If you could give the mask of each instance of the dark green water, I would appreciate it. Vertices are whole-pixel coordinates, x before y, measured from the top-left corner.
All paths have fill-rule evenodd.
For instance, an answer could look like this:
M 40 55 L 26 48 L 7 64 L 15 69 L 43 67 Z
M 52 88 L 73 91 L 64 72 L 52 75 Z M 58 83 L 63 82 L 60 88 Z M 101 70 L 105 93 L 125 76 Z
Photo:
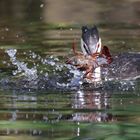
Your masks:
M 0 140 L 21 140 L 25 139 L 30 140 L 53 140 L 57 139 L 64 140 L 68 139 L 77 140 L 140 140 L 140 83 L 138 79 L 129 83 L 122 81 L 118 84 L 109 84 L 107 88 L 98 89 L 79 87 L 74 88 L 65 86 L 68 83 L 65 62 L 66 58 L 71 52 L 71 44 L 75 38 L 78 47 L 80 46 L 81 26 L 97 24 L 103 44 L 108 45 L 113 55 L 116 55 L 123 52 L 140 52 L 140 37 L 139 0 L 121 0 L 116 2 L 109 0 L 105 2 L 101 1 L 86 1 L 82 0 L 78 1 L 70 0 L 67 1 L 63 0 L 37 0 L 39 1 L 29 0 L 28 2 L 15 0 L 11 1 L 2 0 L 0 3 L 0 45 L 0 99 Z M 16 65 L 10 58 L 6 52 L 7 49 L 16 49 Z M 30 70 L 37 70 L 32 75 Z M 22 70 L 18 69 L 18 65 Z M 38 74 L 36 78 L 34 74 Z M 71 75 L 69 75 L 68 81 Z

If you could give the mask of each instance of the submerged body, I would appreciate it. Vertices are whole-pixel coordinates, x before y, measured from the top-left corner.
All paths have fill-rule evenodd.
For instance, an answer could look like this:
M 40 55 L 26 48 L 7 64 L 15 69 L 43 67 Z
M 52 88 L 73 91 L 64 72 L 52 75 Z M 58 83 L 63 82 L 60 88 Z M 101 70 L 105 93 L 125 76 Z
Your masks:
M 123 80 L 134 80 L 140 78 L 140 53 L 124 53 L 120 54 L 115 57 L 114 56 L 114 60 L 111 64 L 108 69 L 109 69 L 108 74 L 108 78 Z

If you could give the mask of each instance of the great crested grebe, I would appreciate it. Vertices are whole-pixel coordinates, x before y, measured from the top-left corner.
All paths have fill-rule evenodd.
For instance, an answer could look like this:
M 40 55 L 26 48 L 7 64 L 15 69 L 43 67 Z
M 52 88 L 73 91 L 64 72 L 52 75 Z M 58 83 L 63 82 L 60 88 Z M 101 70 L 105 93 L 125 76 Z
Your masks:
M 80 70 L 85 71 L 83 78 L 87 80 L 86 81 L 90 83 L 92 82 L 96 82 L 101 81 L 101 67 L 105 66 L 111 63 L 112 62 L 112 58 L 109 50 L 107 46 L 102 46 L 101 42 L 101 38 L 99 37 L 99 33 L 97 27 L 95 26 L 91 28 L 86 27 L 88 26 L 84 26 L 82 27 L 81 44 L 81 48 L 82 52 L 76 51 L 76 46 L 74 42 L 73 47 L 74 56 L 67 60 L 67 64 L 70 64 L 76 67 Z

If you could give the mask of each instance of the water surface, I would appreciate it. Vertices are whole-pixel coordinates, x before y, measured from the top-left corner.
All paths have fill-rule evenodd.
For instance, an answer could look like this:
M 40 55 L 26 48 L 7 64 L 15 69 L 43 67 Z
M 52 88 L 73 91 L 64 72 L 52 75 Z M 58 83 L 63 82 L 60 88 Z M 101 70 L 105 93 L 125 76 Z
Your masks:
M 103 86 L 99 86 L 99 88 L 95 88 L 91 85 L 80 86 L 78 76 L 78 72 L 66 65 L 65 61 L 67 57 L 72 55 L 71 45 L 74 39 L 79 50 L 80 46 L 81 26 L 86 25 L 92 26 L 93 23 L 98 26 L 103 45 L 108 45 L 114 57 L 122 52 L 140 53 L 140 42 L 139 38 L 140 34 L 139 5 L 139 0 L 131 1 L 121 0 L 116 2 L 108 0 L 106 2 L 100 1 L 80 1 L 68 0 L 67 2 L 60 0 L 59 3 L 55 0 L 37 1 L 30 0 L 29 2 L 15 0 L 11 2 L 2 0 L 0 3 L 1 8 L 0 13 L 1 17 L 0 24 L 0 84 L 0 140 L 16 140 L 23 139 L 36 140 L 40 139 L 44 140 L 48 139 L 98 140 L 104 139 L 107 140 L 140 140 L 140 93 L 140 83 L 139 79 L 130 81 L 112 81 L 105 82 Z M 8 8 L 10 3 L 11 8 Z

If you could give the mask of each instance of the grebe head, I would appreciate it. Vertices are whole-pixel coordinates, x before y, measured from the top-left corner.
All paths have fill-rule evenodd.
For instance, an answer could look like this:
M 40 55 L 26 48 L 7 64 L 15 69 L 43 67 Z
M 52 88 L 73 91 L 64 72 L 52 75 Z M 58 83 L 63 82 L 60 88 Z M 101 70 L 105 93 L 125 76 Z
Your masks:
M 91 55 L 95 53 L 100 53 L 101 49 L 101 38 L 99 37 L 99 33 L 97 27 L 95 26 L 91 28 L 86 27 L 88 26 L 83 26 L 82 29 L 81 44 L 81 48 L 84 54 L 87 55 Z

